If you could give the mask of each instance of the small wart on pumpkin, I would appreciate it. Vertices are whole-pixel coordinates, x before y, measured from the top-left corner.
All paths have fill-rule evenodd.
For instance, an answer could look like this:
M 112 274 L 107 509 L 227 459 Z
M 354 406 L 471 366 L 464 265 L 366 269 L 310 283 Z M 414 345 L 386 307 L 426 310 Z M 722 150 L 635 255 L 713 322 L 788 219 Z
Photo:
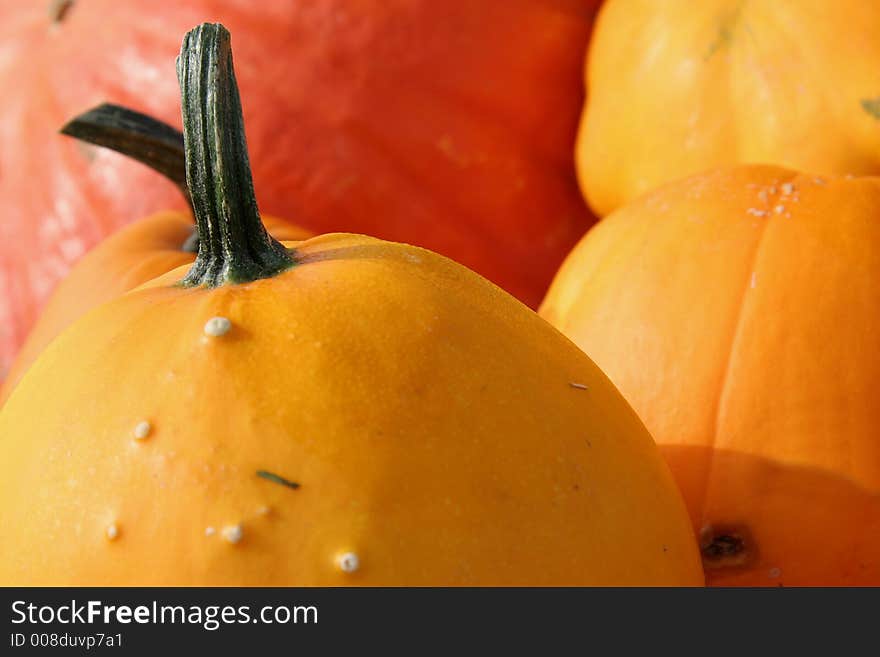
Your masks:
M 572 382 L 568 384 L 573 388 L 581 390 L 588 390 L 588 386 L 584 384 Z
M 224 527 L 221 533 L 224 539 L 229 543 L 236 544 L 240 542 L 243 536 L 243 530 L 241 524 L 237 524 Z
M 348 552 L 339 556 L 337 562 L 339 569 L 346 573 L 352 573 L 358 570 L 360 565 L 358 554 L 352 552 Z
M 232 324 L 228 318 L 218 316 L 210 319 L 206 322 L 203 329 L 205 334 L 210 337 L 220 337 L 227 334 L 231 330 Z
M 151 432 L 152 426 L 149 421 L 144 420 L 140 422 L 134 427 L 133 431 L 133 435 L 136 440 L 143 440 L 147 438 Z
M 114 523 L 110 523 L 106 528 L 105 533 L 107 540 L 112 541 L 116 539 L 119 535 L 119 531 L 118 526 Z
M 210 526 L 205 528 L 205 532 L 204 532 L 206 537 L 210 537 L 216 534 L 216 529 L 212 526 Z

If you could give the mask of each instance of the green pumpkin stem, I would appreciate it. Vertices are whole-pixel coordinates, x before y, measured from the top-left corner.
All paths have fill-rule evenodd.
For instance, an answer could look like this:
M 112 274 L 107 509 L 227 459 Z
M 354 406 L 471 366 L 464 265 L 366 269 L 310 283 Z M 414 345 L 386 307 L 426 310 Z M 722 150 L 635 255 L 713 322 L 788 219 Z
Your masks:
M 270 277 L 294 265 L 294 259 L 287 249 L 269 235 L 262 223 L 257 207 L 248 157 L 240 100 L 233 67 L 229 33 L 222 25 L 205 23 L 191 30 L 184 38 L 177 64 L 177 72 L 181 90 L 186 176 L 200 238 L 197 259 L 181 283 L 186 286 L 217 286 L 229 283 L 242 283 Z
M 171 126 L 139 112 L 114 104 L 106 103 L 95 107 L 73 118 L 61 128 L 60 132 L 84 142 L 113 150 L 143 163 L 172 181 L 178 188 L 191 206 L 191 200 L 187 185 L 183 134 Z

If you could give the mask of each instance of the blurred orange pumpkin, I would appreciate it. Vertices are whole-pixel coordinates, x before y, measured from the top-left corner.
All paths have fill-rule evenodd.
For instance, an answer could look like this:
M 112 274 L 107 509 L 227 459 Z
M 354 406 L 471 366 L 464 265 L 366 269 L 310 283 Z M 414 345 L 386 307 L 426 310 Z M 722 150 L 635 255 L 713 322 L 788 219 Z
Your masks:
M 576 156 L 580 181 L 592 208 L 602 216 L 662 183 L 714 167 L 744 163 L 770 163 L 818 173 L 880 174 L 880 7 L 877 1 L 851 0 L 744 2 L 740 0 L 609 0 L 603 5 L 590 48 L 587 69 L 588 98 L 579 132 Z
M 566 260 L 542 306 L 541 314 L 577 343 L 611 378 L 648 426 L 675 474 L 701 539 L 708 583 L 718 585 L 880 585 L 880 406 L 878 402 L 880 319 L 877 286 L 880 270 L 880 178 L 821 178 L 770 166 L 745 166 L 703 174 L 665 186 L 614 213 L 592 229 Z

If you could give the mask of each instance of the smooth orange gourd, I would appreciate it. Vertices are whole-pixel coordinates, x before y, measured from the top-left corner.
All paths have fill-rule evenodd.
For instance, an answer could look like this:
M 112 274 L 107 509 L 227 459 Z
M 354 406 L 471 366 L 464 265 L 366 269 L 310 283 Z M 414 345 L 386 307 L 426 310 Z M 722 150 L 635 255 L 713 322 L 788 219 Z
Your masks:
M 510 295 L 462 266 L 427 250 L 357 235 L 333 234 L 284 245 L 270 238 L 261 224 L 253 195 L 227 33 L 220 25 L 202 25 L 186 36 L 178 66 L 183 98 L 188 180 L 201 238 L 197 260 L 92 310 L 54 340 L 25 375 L 0 414 L 0 583 L 23 585 L 290 585 L 543 584 L 700 585 L 702 578 L 696 542 L 675 484 L 642 423 L 601 371 L 569 341 Z
M 779 0 L 756 2 L 737 0 L 607 0 L 599 15 L 587 62 L 588 96 L 579 131 L 576 156 L 580 183 L 592 208 L 602 216 L 662 183 L 719 166 L 746 163 L 770 163 L 822 174 L 880 174 L 880 3 L 862 0 Z
M 878 401 L 880 318 L 877 289 L 880 272 L 880 178 L 817 177 L 770 166 L 746 166 L 704 174 L 664 186 L 607 217 L 581 241 L 560 270 L 540 313 L 582 347 L 610 377 L 644 420 L 674 472 L 701 540 L 708 583 L 719 585 L 880 585 L 880 407 Z

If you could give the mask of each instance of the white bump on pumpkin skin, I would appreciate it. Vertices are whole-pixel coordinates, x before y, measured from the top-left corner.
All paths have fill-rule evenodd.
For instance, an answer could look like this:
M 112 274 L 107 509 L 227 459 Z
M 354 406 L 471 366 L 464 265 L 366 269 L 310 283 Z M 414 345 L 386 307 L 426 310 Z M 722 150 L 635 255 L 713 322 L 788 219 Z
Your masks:
M 210 337 L 220 337 L 228 333 L 233 325 L 227 317 L 217 317 L 213 317 L 206 322 L 203 329 L 205 334 Z
M 338 557 L 337 562 L 338 566 L 342 572 L 348 573 L 352 573 L 358 570 L 360 566 L 359 556 L 353 552 L 348 552 L 343 554 Z
M 584 384 L 574 382 L 570 382 L 569 385 L 573 388 L 581 390 L 587 390 L 588 388 L 589 387 Z
M 781 214 L 785 211 L 785 207 L 783 205 L 779 204 L 774 207 L 774 212 L 777 214 Z
M 144 420 L 140 422 L 134 427 L 133 431 L 133 435 L 136 440 L 143 440 L 147 438 L 151 432 L 152 426 L 149 421 Z
M 791 182 L 786 182 L 781 185 L 781 190 L 784 195 L 791 195 L 794 190 L 794 186 Z
M 208 537 L 215 535 L 216 531 L 216 530 L 213 526 L 209 526 L 205 528 L 205 536 Z
M 263 506 L 259 506 L 256 510 L 257 514 L 265 516 L 269 514 L 271 510 L 269 506 L 265 505 L 261 505 Z
M 817 177 L 813 179 L 813 182 L 817 185 L 825 185 L 826 181 L 822 178 L 821 177 Z
M 244 533 L 240 524 L 225 526 L 221 533 L 223 537 L 227 542 L 235 544 L 241 541 Z
M 110 523 L 106 528 L 105 532 L 106 538 L 110 541 L 114 540 L 119 536 L 119 531 L 118 526 L 114 523 Z

